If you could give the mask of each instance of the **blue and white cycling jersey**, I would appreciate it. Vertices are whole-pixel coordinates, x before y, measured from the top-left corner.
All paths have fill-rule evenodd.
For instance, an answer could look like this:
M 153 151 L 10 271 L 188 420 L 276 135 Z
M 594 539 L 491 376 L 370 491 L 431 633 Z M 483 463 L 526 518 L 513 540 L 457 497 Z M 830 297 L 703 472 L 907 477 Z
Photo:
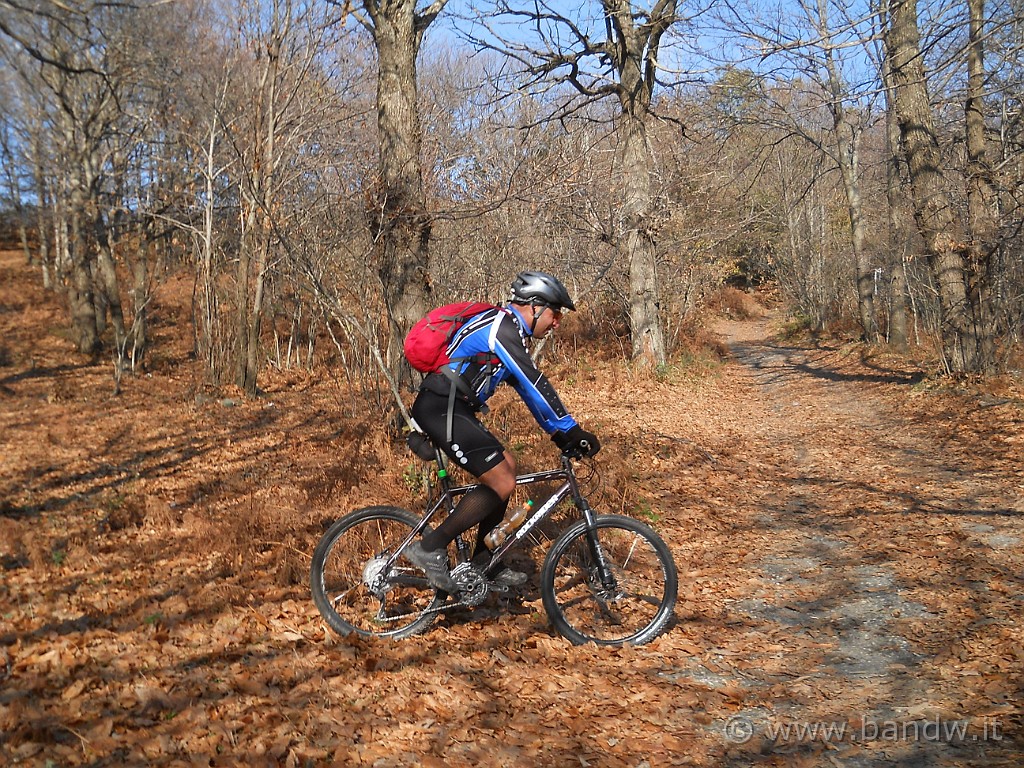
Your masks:
M 559 431 L 566 431 L 578 424 L 567 411 L 550 382 L 537 368 L 529 354 L 526 341 L 531 334 L 527 321 L 513 306 L 489 310 L 473 318 L 461 327 L 448 346 L 451 369 L 460 374 L 470 386 L 481 404 L 485 403 L 493 394 L 499 384 L 507 381 L 522 398 L 540 426 L 549 434 Z M 490 365 L 473 361 L 491 357 Z

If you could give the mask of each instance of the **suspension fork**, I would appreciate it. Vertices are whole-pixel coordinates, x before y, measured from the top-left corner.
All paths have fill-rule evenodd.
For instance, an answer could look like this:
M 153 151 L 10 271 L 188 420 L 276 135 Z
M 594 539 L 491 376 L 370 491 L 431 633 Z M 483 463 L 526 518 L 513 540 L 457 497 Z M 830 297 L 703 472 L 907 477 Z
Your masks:
M 602 587 L 606 590 L 614 590 L 617 585 L 614 575 L 598 538 L 594 512 L 583 499 L 584 505 L 581 509 L 583 518 L 586 524 L 586 536 L 589 550 L 594 563 L 595 563 Z
M 591 556 L 597 568 L 602 588 L 608 591 L 613 591 L 617 586 L 617 582 L 598 538 L 596 523 L 596 517 L 586 497 L 582 495 L 576 476 L 572 470 L 568 458 L 562 457 L 563 465 L 568 471 L 568 480 L 574 500 L 586 524 L 586 537 Z
M 577 479 L 569 458 L 562 456 L 562 463 L 567 475 L 567 479 L 570 491 L 586 525 L 586 535 L 588 547 L 593 561 L 596 565 L 601 584 L 604 589 L 610 591 L 615 589 L 617 585 L 614 575 L 598 539 L 595 515 L 587 499 L 582 493 Z

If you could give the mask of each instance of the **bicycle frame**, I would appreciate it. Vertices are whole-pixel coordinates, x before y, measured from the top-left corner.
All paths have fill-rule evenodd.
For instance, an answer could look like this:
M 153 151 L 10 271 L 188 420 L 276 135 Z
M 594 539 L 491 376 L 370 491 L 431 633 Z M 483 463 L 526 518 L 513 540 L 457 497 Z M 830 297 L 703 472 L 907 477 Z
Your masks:
M 544 483 L 544 488 L 533 490 L 541 506 L 526 513 L 524 522 L 496 550 L 475 552 L 474 544 L 479 532 L 454 537 L 456 552 L 445 552 L 444 565 L 450 567 L 451 592 L 431 584 L 432 563 L 418 565 L 406 556 L 408 546 L 436 520 L 445 519 L 478 483 L 454 484 L 446 471 L 446 456 L 436 451 L 437 477 L 427 481 L 420 516 L 393 505 L 376 505 L 354 510 L 335 522 L 322 536 L 314 552 L 310 572 L 314 603 L 331 628 L 343 636 L 354 632 L 367 637 L 409 637 L 428 628 L 438 613 L 464 607 L 475 608 L 496 593 L 512 593 L 512 600 L 523 596 L 513 590 L 527 580 L 504 578 L 503 563 L 512 548 L 531 549 L 535 540 L 545 552 L 535 582 L 541 601 L 556 630 L 573 643 L 593 642 L 611 645 L 648 642 L 660 633 L 671 619 L 678 589 L 678 574 L 668 545 L 648 526 L 623 514 L 598 513 L 583 494 L 576 474 L 575 457 L 562 456 L 559 468 L 516 476 L 516 487 Z M 543 520 L 552 519 L 557 505 L 571 498 L 575 509 L 561 518 L 539 535 Z
M 500 547 L 492 553 L 485 570 L 488 570 L 503 559 L 505 555 L 551 513 L 557 505 L 570 496 L 589 527 L 593 526 L 594 516 L 588 501 L 582 494 L 569 457 L 561 455 L 562 468 L 524 474 L 516 477 L 516 487 L 545 482 L 562 481 L 554 494 L 526 519 Z M 397 559 L 400 552 L 417 537 L 441 509 L 446 507 L 448 515 L 454 511 L 456 499 L 478 487 L 478 483 L 453 486 L 447 470 L 447 457 L 438 449 L 435 458 L 440 488 L 437 498 L 431 503 L 428 499 L 428 510 L 389 560 L 389 566 Z M 458 563 L 470 560 L 470 547 L 460 534 L 455 540 Z M 603 575 L 608 573 L 602 552 L 597 547 L 594 553 Z

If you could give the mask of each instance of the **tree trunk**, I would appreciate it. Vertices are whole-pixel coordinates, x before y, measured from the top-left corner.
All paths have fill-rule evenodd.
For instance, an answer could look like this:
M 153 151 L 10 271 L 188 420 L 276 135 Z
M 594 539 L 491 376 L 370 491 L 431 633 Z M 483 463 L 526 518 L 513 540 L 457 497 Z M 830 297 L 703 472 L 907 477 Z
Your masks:
M 859 178 L 859 130 L 850 119 L 844 106 L 846 95 L 845 87 L 834 58 L 834 52 L 830 42 L 825 47 L 825 60 L 828 77 L 827 85 L 832 97 L 829 102 L 837 148 L 837 159 L 846 196 L 856 277 L 858 309 L 863 338 L 870 344 L 878 341 L 878 330 L 874 302 L 874 268 L 864 246 L 865 236 Z M 819 0 L 819 12 L 823 27 L 827 30 L 827 7 Z
M 144 357 L 148 342 L 148 322 L 149 280 L 148 259 L 151 241 L 148 229 L 151 225 L 145 225 L 137 230 L 138 242 L 131 268 L 133 280 L 131 298 L 133 320 L 130 333 L 129 361 L 133 372 L 144 368 Z
M 947 193 L 941 154 L 934 127 L 919 43 L 916 0 L 895 0 L 885 38 L 894 83 L 893 100 L 901 132 L 901 139 L 907 158 L 912 190 L 915 219 L 926 244 L 930 266 L 939 287 L 942 348 L 945 365 L 951 373 L 959 374 L 976 371 L 979 367 L 978 345 L 968 302 L 966 248 L 962 231 L 954 220 L 952 204 Z
M 134 318 L 132 329 L 130 360 L 133 371 L 144 368 L 144 357 L 148 343 L 148 276 L 147 253 L 144 245 L 139 250 L 133 269 L 134 274 L 133 303 Z
M 53 285 L 50 263 L 50 235 L 47 218 L 47 210 L 50 206 L 49 193 L 42 161 L 42 141 L 37 134 L 33 147 L 33 177 L 36 189 L 37 237 L 37 258 L 42 272 L 44 288 L 51 289 Z
M 19 203 L 16 207 L 16 214 L 18 218 L 18 227 L 19 239 L 26 261 L 26 265 L 31 267 L 36 265 L 36 258 L 30 246 L 26 221 L 27 215 Z
M 665 364 L 666 356 L 658 299 L 656 259 L 656 247 L 650 227 L 650 215 L 652 204 L 650 173 L 650 157 L 647 144 L 646 127 L 643 118 L 626 113 L 620 115 L 615 134 L 619 142 L 617 154 L 617 172 L 623 193 L 622 226 L 624 231 L 618 245 L 624 261 L 629 265 L 629 315 L 634 359 L 652 367 Z
M 432 297 L 429 274 L 429 247 L 432 219 L 426 208 L 421 169 L 421 136 L 416 79 L 416 62 L 422 31 L 416 28 L 415 0 L 400 0 L 375 9 L 374 30 L 379 69 L 377 99 L 380 152 L 380 180 L 371 221 L 372 233 L 378 244 L 378 269 L 390 326 L 388 364 L 399 382 L 411 383 L 411 371 L 404 361 L 402 345 L 406 332 L 430 308 Z
M 114 326 L 116 350 L 120 350 L 125 342 L 126 336 L 123 307 L 120 295 L 120 288 L 113 255 L 109 239 L 109 233 L 102 214 L 97 211 L 91 215 L 94 231 L 98 248 L 96 267 L 103 295 Z
M 890 259 L 890 273 L 889 278 L 890 291 L 889 344 L 898 351 L 905 353 L 909 350 L 907 307 L 906 298 L 908 291 L 905 268 L 902 258 L 895 261 Z
M 70 249 L 70 215 L 67 204 L 67 200 L 61 200 L 55 193 L 52 203 L 52 214 L 54 246 L 52 290 L 59 290 L 64 284 L 71 264 Z
M 212 118 L 207 149 L 205 176 L 205 202 L 203 212 L 204 219 L 202 237 L 201 262 L 198 279 L 201 285 L 200 328 L 197 355 L 206 361 L 211 376 L 218 380 L 223 369 L 219 364 L 215 353 L 214 331 L 217 320 L 217 292 L 213 277 L 213 229 L 216 198 L 214 185 L 215 175 L 215 153 L 217 138 L 217 120 Z
M 70 204 L 70 233 L 69 240 L 70 270 L 71 274 L 68 289 L 68 297 L 73 330 L 79 352 L 94 355 L 99 352 L 99 337 L 97 331 L 97 318 L 88 245 L 83 229 L 85 213 L 85 194 L 78 182 L 73 181 Z
M 617 91 L 620 109 L 615 129 L 618 144 L 615 169 L 623 194 L 621 219 L 623 231 L 617 244 L 622 257 L 629 265 L 629 314 L 634 358 L 649 366 L 663 365 L 666 361 L 666 350 L 658 296 L 656 244 L 651 224 L 654 203 L 650 172 L 651 161 L 646 129 L 656 79 L 657 57 L 661 36 L 675 18 L 675 1 L 662 5 L 657 18 L 649 25 L 641 23 L 628 0 L 602 0 L 609 27 L 617 32 L 618 44 L 613 60 L 618 73 Z
M 242 197 L 244 201 L 242 229 L 242 237 L 239 244 L 239 265 L 236 278 L 236 310 L 237 356 L 234 362 L 234 382 L 246 392 L 250 394 L 256 394 L 256 369 L 253 363 L 256 358 L 251 329 L 250 314 L 250 272 L 252 268 L 253 255 L 258 247 L 256 241 L 256 202 L 248 198 L 243 190 Z
M 864 340 L 874 344 L 878 339 L 878 329 L 875 312 L 874 295 L 874 268 L 864 246 L 865 235 L 858 175 L 858 156 L 857 141 L 853 126 L 846 123 L 841 105 L 837 105 L 835 123 L 838 146 L 839 164 L 847 201 L 851 232 L 851 240 L 855 266 L 859 316 Z
M 968 228 L 970 235 L 969 254 L 968 295 L 978 336 L 980 368 L 988 373 L 994 372 L 996 367 L 995 332 L 992 309 L 988 294 L 993 272 L 992 259 L 998 244 L 997 196 L 992 179 L 992 171 L 988 160 L 983 98 L 985 85 L 984 48 L 984 12 L 985 0 L 968 0 L 970 18 L 968 56 L 968 95 L 965 108 L 967 161 Z
M 906 257 L 906 223 L 904 219 L 904 195 L 901 170 L 900 131 L 894 109 L 887 109 L 885 117 L 887 158 L 886 167 L 886 193 L 888 212 L 888 247 L 887 270 L 890 280 L 889 343 L 901 353 L 908 350 L 907 318 L 907 287 L 903 261 Z M 888 58 L 883 61 L 882 75 L 888 103 L 892 103 L 893 86 Z
M 246 370 L 249 375 L 244 384 L 244 389 L 249 396 L 255 396 L 257 392 L 258 359 L 266 285 L 266 274 L 270 251 L 270 239 L 269 222 L 265 222 L 262 240 L 257 260 L 254 289 L 251 309 L 247 331 L 247 357 L 245 362 Z
M 289 19 L 276 19 L 273 36 L 267 47 L 267 54 L 258 89 L 259 102 L 256 107 L 255 132 L 256 143 L 249 180 L 242 192 L 243 205 L 247 209 L 239 262 L 238 325 L 239 342 L 236 382 L 250 397 L 257 394 L 258 357 L 262 322 L 266 276 L 270 256 L 273 224 L 270 214 L 273 208 L 279 122 L 277 98 L 282 48 L 290 26 Z

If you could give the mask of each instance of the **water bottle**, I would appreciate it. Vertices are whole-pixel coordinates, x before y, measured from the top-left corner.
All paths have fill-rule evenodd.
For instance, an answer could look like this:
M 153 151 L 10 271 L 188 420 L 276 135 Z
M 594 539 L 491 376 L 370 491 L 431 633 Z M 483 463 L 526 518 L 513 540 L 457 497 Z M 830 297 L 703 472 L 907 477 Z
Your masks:
M 527 518 L 531 511 L 533 504 L 533 500 L 527 500 L 522 506 L 517 508 L 509 515 L 504 518 L 502 522 L 485 537 L 485 543 L 488 548 L 492 550 L 496 549 L 506 542 L 511 533 L 515 531 Z

